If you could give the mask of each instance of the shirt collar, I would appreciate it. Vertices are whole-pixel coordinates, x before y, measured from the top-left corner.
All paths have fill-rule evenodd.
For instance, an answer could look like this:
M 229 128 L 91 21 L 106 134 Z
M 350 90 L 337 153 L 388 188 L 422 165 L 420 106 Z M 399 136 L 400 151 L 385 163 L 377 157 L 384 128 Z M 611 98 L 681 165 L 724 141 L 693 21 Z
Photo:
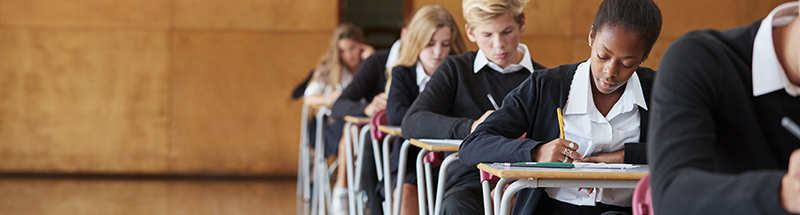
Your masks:
M 589 102 L 593 102 L 593 99 L 589 97 L 591 95 L 590 70 L 591 59 L 578 65 L 570 87 L 568 98 L 568 105 L 566 105 L 564 113 L 565 115 L 574 114 L 589 114 L 589 107 L 594 107 L 594 105 L 589 106 Z M 626 88 L 618 103 L 622 105 L 623 111 L 630 111 L 637 105 L 647 110 L 648 109 L 637 73 L 635 71 L 632 76 L 628 79 Z
M 768 16 L 763 20 L 755 37 L 753 53 L 752 66 L 753 96 L 760 96 L 777 90 L 784 89 L 789 94 L 793 96 L 800 96 L 800 86 L 790 83 L 777 57 L 774 47 L 772 30 L 776 27 L 780 27 L 786 25 L 798 16 L 798 2 L 789 2 L 781 5 L 772 10 Z
M 397 39 L 393 44 L 390 49 L 386 64 L 386 67 L 389 68 L 395 65 L 396 62 L 399 57 L 399 53 L 401 44 L 401 40 Z
M 534 71 L 528 47 L 524 43 L 519 43 L 517 49 L 519 51 L 524 53 L 522 60 L 519 64 L 512 64 L 504 69 L 498 65 L 494 63 L 489 61 L 484 52 L 480 48 L 478 51 L 473 65 L 474 73 L 478 73 L 484 66 L 488 66 L 494 70 L 501 73 L 505 74 L 514 72 L 518 71 L 523 68 L 528 69 L 531 73 Z
M 425 73 L 424 68 L 420 62 L 418 61 L 417 60 L 416 67 L 416 82 L 418 86 L 421 86 L 425 83 L 430 79 L 430 76 L 429 76 Z

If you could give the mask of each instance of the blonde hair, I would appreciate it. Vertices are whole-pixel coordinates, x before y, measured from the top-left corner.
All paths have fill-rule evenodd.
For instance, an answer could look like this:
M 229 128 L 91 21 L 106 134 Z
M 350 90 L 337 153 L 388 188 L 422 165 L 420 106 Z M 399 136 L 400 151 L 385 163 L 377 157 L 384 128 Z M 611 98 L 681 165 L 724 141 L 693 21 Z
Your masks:
M 497 16 L 510 12 L 517 23 L 521 25 L 524 14 L 524 8 L 529 0 L 463 0 L 462 5 L 463 15 L 469 27 L 471 28 L 478 24 L 483 24 L 487 23 Z
M 429 5 L 421 8 L 415 13 L 407 27 L 407 31 L 402 41 L 398 59 L 394 65 L 387 66 L 386 76 L 387 80 L 385 93 L 389 91 L 391 83 L 391 72 L 394 67 L 401 66 L 405 66 L 409 67 L 415 65 L 419 58 L 420 53 L 429 43 L 434 34 L 440 29 L 445 27 L 449 28 L 451 35 L 450 41 L 451 47 L 449 55 L 463 54 L 467 50 L 464 40 L 454 19 L 450 13 L 443 7 L 436 5 Z
M 352 39 L 363 44 L 366 44 L 362 30 L 358 27 L 352 24 L 347 23 L 343 23 L 336 29 L 325 53 L 318 62 L 313 76 L 312 81 L 321 81 L 331 86 L 335 86 L 339 84 L 341 80 L 342 66 L 342 62 L 340 58 L 340 50 L 339 52 L 338 42 L 343 39 Z

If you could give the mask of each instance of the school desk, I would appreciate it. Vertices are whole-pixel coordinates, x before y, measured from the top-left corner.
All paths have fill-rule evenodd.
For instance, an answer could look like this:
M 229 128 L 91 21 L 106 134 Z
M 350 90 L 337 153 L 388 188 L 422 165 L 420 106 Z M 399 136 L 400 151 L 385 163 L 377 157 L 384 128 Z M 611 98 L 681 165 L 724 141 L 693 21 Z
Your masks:
M 361 185 L 360 181 L 363 164 L 364 143 L 365 145 L 366 135 L 369 131 L 369 126 L 362 126 L 370 123 L 370 117 L 364 117 L 348 116 L 350 115 L 344 117 L 345 123 L 344 127 L 345 129 L 344 135 L 346 168 L 348 197 L 349 211 L 350 215 L 362 215 L 364 206 L 362 201 L 359 200 L 362 198 L 357 197 L 356 194 L 361 195 L 361 192 L 357 192 L 357 191 Z M 353 156 L 353 150 L 354 146 L 359 148 L 357 160 L 358 165 L 354 165 Z M 356 139 L 351 138 L 355 135 L 358 135 Z
M 382 165 L 376 165 L 379 166 L 383 166 L 379 172 L 384 178 L 384 191 L 385 195 L 384 210 L 384 214 L 388 215 L 392 214 L 392 202 L 393 198 L 391 189 L 390 156 L 390 151 L 391 147 L 390 144 L 393 138 L 402 136 L 401 127 L 399 126 L 387 126 L 383 125 L 378 127 L 380 131 L 387 134 L 384 138 L 382 146 Z M 375 156 L 377 164 L 379 157 Z M 376 150 L 375 145 L 373 145 L 375 151 Z M 381 175 L 379 175 L 379 178 L 382 178 Z
M 504 187 L 512 181 L 517 181 L 504 190 L 498 188 L 495 192 L 495 201 L 494 206 L 496 214 L 509 214 L 513 195 L 522 189 L 529 188 L 563 187 L 615 188 L 635 188 L 638 181 L 649 172 L 649 165 L 636 165 L 637 167 L 625 169 L 604 169 L 582 168 L 557 168 L 535 167 L 510 167 L 501 163 L 482 163 L 477 166 L 481 170 L 501 178 L 496 187 Z M 482 181 L 485 212 L 488 215 L 492 214 L 491 208 L 487 203 L 491 201 L 488 181 Z
M 431 214 L 438 214 L 443 196 L 444 190 L 444 186 L 446 179 L 446 170 L 450 163 L 458 160 L 457 153 L 462 141 L 458 140 L 426 139 L 411 139 L 409 143 L 422 149 L 418 154 L 416 163 L 417 171 L 417 185 L 419 203 L 420 215 Z M 445 158 L 440 167 L 438 186 L 435 200 L 433 197 L 431 170 L 431 166 L 430 162 L 423 162 L 430 152 L 456 152 Z M 427 199 L 427 204 L 424 200 Z

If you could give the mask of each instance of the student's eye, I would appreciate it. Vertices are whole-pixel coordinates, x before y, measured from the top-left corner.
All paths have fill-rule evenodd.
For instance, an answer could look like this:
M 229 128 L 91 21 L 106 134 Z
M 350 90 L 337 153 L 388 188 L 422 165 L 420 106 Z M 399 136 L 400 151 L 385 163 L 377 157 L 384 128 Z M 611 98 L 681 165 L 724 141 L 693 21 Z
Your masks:
M 512 33 L 512 30 L 508 30 L 501 32 L 505 35 L 509 35 L 508 34 Z
M 629 69 L 633 67 L 634 66 L 628 66 L 624 64 L 621 63 L 621 66 L 625 68 L 628 68 Z
M 483 34 L 483 38 L 484 37 L 488 38 L 491 37 L 491 34 Z
M 601 57 L 598 53 L 597 55 L 598 59 L 603 60 L 607 60 L 607 58 Z
M 427 47 L 430 47 L 435 46 L 435 43 L 431 43 L 427 44 Z
M 452 44 L 448 43 L 442 43 L 442 46 L 447 47 L 448 47 Z

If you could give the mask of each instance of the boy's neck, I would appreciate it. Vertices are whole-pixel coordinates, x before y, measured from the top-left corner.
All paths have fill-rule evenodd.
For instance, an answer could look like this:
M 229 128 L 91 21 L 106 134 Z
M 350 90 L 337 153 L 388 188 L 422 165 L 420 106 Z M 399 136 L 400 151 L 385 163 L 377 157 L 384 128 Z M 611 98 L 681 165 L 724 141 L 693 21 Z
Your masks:
M 773 29 L 773 42 L 776 54 L 780 63 L 784 70 L 784 71 L 790 82 L 796 85 L 800 85 L 800 62 L 800 49 L 800 20 L 796 17 L 792 22 L 785 26 Z

